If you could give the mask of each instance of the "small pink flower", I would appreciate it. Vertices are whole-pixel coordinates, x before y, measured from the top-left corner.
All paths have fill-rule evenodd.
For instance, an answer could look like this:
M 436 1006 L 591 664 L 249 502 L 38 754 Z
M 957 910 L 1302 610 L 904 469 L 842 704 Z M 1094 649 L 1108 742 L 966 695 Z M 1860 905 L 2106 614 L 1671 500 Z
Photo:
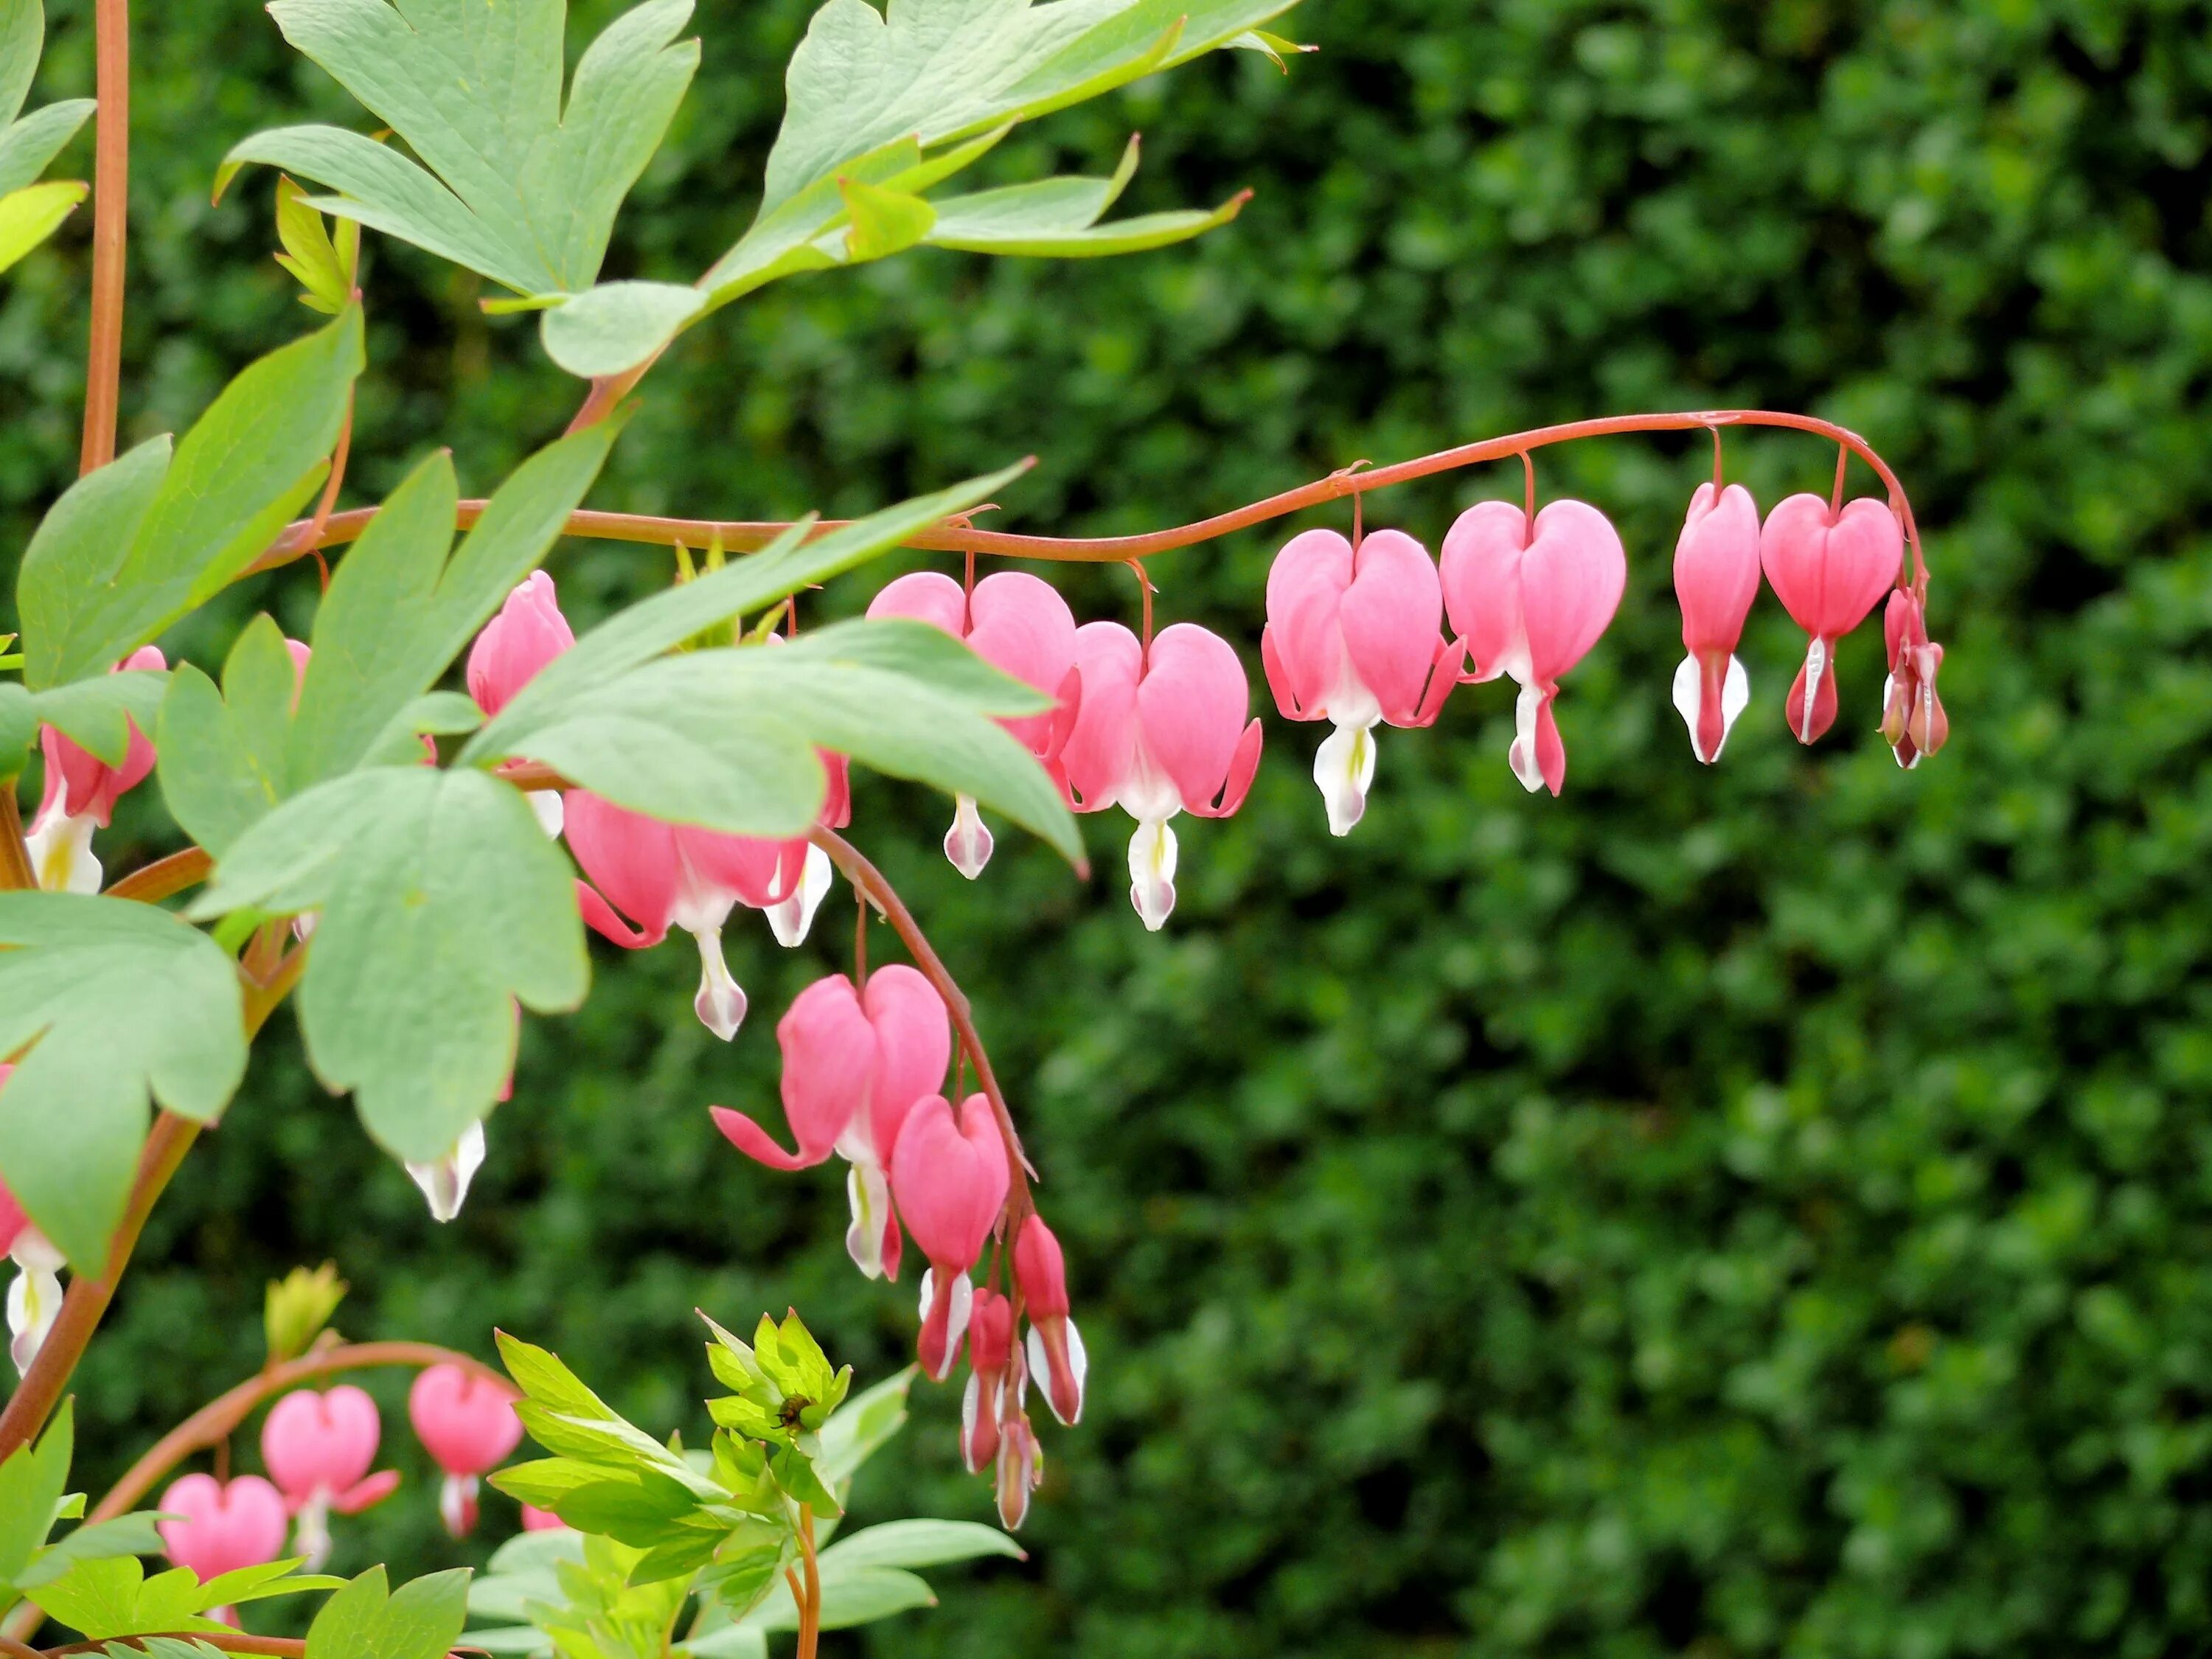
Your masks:
M 1063 1255 L 1058 1241 L 1041 1217 L 1032 1212 L 1025 1221 L 1014 1247 L 1014 1267 L 1030 1323 L 1027 1339 L 1030 1371 L 1043 1380 L 1045 1396 L 1055 1417 L 1064 1425 L 1073 1425 L 1081 1418 L 1088 1361 L 1082 1337 L 1070 1315 Z
M 1247 721 L 1249 687 L 1235 651 L 1216 635 L 1188 623 L 1171 625 L 1153 639 L 1148 655 L 1133 634 L 1115 623 L 1092 623 L 1078 630 L 1078 663 L 1083 683 L 1083 701 L 1060 757 L 1074 805 L 1085 813 L 1119 805 L 1139 822 L 1129 847 L 1132 901 L 1148 929 L 1158 930 L 1173 909 L 1177 848 L 1169 820 L 1183 810 L 1208 818 L 1230 816 L 1242 805 L 1259 763 L 1263 738 L 1259 720 Z
M 997 1505 L 1003 1524 L 1010 1530 L 1018 1530 L 1026 1517 L 1031 1492 L 1042 1484 L 1043 1459 L 1040 1445 L 1025 1413 L 1018 1409 L 1008 1414 L 1003 1424 L 998 1448 L 995 1486 Z
M 1784 499 L 1770 512 L 1761 532 L 1761 556 L 1766 578 L 1794 621 L 1810 635 L 1807 659 L 1790 691 L 1788 712 L 1791 728 L 1802 743 L 1812 744 L 1832 725 L 1838 708 L 1832 665 L 1835 642 L 1858 625 L 1895 581 L 1903 559 L 1903 535 L 1897 516 L 1886 504 L 1872 498 L 1855 499 L 1836 514 L 1820 495 L 1800 493 Z
M 1883 734 L 1892 745 L 1899 765 L 1911 769 L 1925 756 L 1937 751 L 1948 739 L 1948 723 L 1935 684 L 1943 657 L 1943 647 L 1929 640 L 1922 602 L 1910 589 L 1893 589 L 1885 617 L 1885 632 L 1890 672 L 1885 688 Z
M 1032 574 L 1004 571 L 985 577 L 969 595 L 958 582 L 940 573 L 924 571 L 897 578 L 878 594 L 867 610 L 869 618 L 901 617 L 927 623 L 968 643 L 986 662 L 1060 702 L 1057 708 L 1040 714 L 1006 718 L 1000 723 L 1056 773 L 1056 761 L 1080 705 L 1081 678 L 1075 666 L 1077 631 L 1072 611 L 1054 587 Z M 971 797 L 959 796 L 944 847 L 949 860 L 970 880 L 978 877 L 992 855 L 994 842 Z
M 427 1368 L 416 1377 L 409 1395 L 410 1418 L 417 1437 L 443 1471 L 439 1511 L 450 1534 L 465 1537 L 475 1526 L 478 1510 L 479 1476 L 497 1466 L 514 1450 L 522 1437 L 522 1425 L 514 1408 L 517 1392 L 505 1383 L 450 1362 Z
M 533 1532 L 564 1529 L 565 1524 L 557 1515 L 524 1504 L 521 1507 L 521 1522 L 525 1532 Z
M 1565 756 L 1553 711 L 1560 678 L 1589 652 L 1611 622 L 1626 585 L 1626 560 L 1619 537 L 1601 512 L 1584 502 L 1564 499 L 1552 501 L 1530 520 L 1520 507 L 1503 501 L 1482 501 L 1461 515 L 1445 538 L 1441 572 L 1448 613 L 1473 659 L 1476 682 L 1508 675 L 1521 687 L 1509 763 L 1525 789 L 1547 787 L 1556 796 L 1565 783 Z
M 924 1370 L 933 1380 L 944 1381 L 955 1364 L 970 1316 L 973 1288 L 969 1276 L 1004 1205 L 1011 1180 L 1006 1148 L 988 1099 L 978 1092 L 963 1101 L 957 1121 L 946 1097 L 935 1094 L 915 1103 L 900 1130 L 891 1162 L 890 1188 L 904 1224 L 931 1266 L 921 1284 L 922 1324 L 917 1352 Z
M 1672 700 L 1689 729 L 1694 753 L 1702 763 L 1716 762 L 1733 725 L 1749 700 L 1748 678 L 1735 653 L 1760 578 L 1759 522 L 1754 501 L 1741 485 L 1729 485 L 1717 496 L 1711 483 L 1699 485 L 1692 498 L 1674 558 L 1674 581 L 1683 618 L 1682 635 L 1687 655 L 1674 678 Z
M 264 1463 L 297 1521 L 293 1551 L 307 1559 L 310 1571 L 319 1570 L 331 1550 L 327 1514 L 355 1515 L 388 1497 L 400 1481 L 397 1470 L 370 1474 L 380 1437 L 380 1421 L 374 1401 L 359 1388 L 343 1384 L 325 1393 L 300 1389 L 278 1401 L 264 1421 L 261 1439 Z
M 259 1476 L 240 1475 L 225 1484 L 205 1474 L 191 1474 L 172 1483 L 159 1501 L 157 1510 L 175 1517 L 155 1523 L 166 1552 L 174 1565 L 191 1570 L 204 1583 L 230 1571 L 276 1561 L 283 1548 L 288 1528 L 286 1504 L 277 1488 Z
M 124 763 L 112 767 L 51 726 L 40 733 L 46 773 L 41 803 L 25 839 L 33 866 L 46 890 L 96 894 L 101 886 L 102 869 L 89 850 L 94 830 L 109 827 L 116 802 L 151 773 L 157 759 L 154 745 L 132 720 Z M 166 659 L 156 647 L 140 647 L 113 672 L 166 669 Z
M 465 676 L 470 695 L 488 718 L 496 715 L 538 672 L 575 643 L 574 633 L 560 609 L 552 577 L 539 569 L 513 589 L 499 612 L 481 630 L 468 656 Z M 560 835 L 562 828 L 561 796 L 550 789 L 530 792 L 526 798 L 549 836 Z
M 58 1275 L 65 1260 L 29 1218 L 4 1182 L 0 1181 L 0 1252 L 11 1259 L 20 1271 L 8 1290 L 6 1300 L 11 1357 L 20 1374 L 27 1373 L 59 1314 L 64 1295 Z M 3 1088 L 15 1069 L 11 1063 L 0 1062 L 0 1088 Z
M 1007 1297 L 987 1287 L 974 1291 L 968 1333 L 970 1375 L 963 1396 L 961 1445 L 963 1463 L 971 1474 L 981 1474 L 996 1457 L 1000 1435 L 1000 1421 L 1014 1363 L 1012 1307 Z
M 1346 836 L 1362 817 L 1375 766 L 1374 726 L 1383 721 L 1402 728 L 1431 725 L 1455 681 L 1457 654 L 1439 632 L 1443 604 L 1437 565 L 1413 538 L 1389 529 L 1366 536 L 1357 549 L 1334 531 L 1314 530 L 1294 537 L 1278 554 L 1268 577 L 1262 659 L 1277 705 L 1286 719 L 1332 721 L 1336 730 L 1321 746 L 1313 769 L 1334 835 Z

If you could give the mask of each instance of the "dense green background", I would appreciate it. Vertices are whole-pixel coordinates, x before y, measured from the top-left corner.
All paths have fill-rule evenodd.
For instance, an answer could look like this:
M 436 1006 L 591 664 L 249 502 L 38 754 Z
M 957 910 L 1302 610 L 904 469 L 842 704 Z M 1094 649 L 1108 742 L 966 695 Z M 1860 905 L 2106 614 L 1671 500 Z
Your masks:
M 1817 751 L 1789 739 L 1778 706 L 1800 642 L 1770 601 L 1747 643 L 1755 701 L 1717 770 L 1697 768 L 1664 692 L 1678 650 L 1667 561 L 1703 443 L 1617 440 L 1545 456 L 1542 478 L 1615 514 L 1635 568 L 1621 619 L 1561 699 L 1572 773 L 1564 800 L 1524 797 L 1504 768 L 1510 691 L 1462 693 L 1431 733 L 1387 734 L 1368 820 L 1335 844 L 1305 775 L 1316 732 L 1273 720 L 1261 784 L 1238 819 L 1187 830 L 1182 906 L 1165 933 L 1143 933 L 1119 890 L 1119 816 L 1090 824 L 1101 874 L 1086 887 L 1013 837 L 974 889 L 936 857 L 941 805 L 865 781 L 854 834 L 899 879 L 974 994 L 1042 1174 L 1094 1359 L 1090 1419 L 1054 1434 L 1027 1566 L 942 1579 L 947 1602 L 846 1651 L 1179 1656 L 2184 1654 L 2212 1644 L 2212 1036 L 2203 862 L 2212 839 L 2212 545 L 2205 537 L 2212 52 L 2197 6 L 2117 1 L 1309 0 L 1291 21 L 1323 50 L 1286 77 L 1250 56 L 1206 63 L 1024 131 L 991 163 L 1002 177 L 1109 161 L 1131 127 L 1147 139 L 1133 209 L 1260 192 L 1242 222 L 1198 246 L 1090 267 L 933 255 L 786 285 L 704 326 L 657 372 L 598 502 L 739 516 L 868 507 L 1035 450 L 1045 465 L 1006 497 L 1007 524 L 1095 532 L 1181 520 L 1340 466 L 1601 410 L 1754 403 L 1818 410 L 1865 430 L 1906 477 L 1928 533 L 1954 744 L 1910 775 L 1875 738 L 1879 643 L 1844 647 L 1844 720 Z M 688 951 L 613 959 L 580 1018 L 532 1028 L 475 1199 L 445 1230 L 307 1076 L 280 1020 L 224 1130 L 191 1161 L 82 1382 L 103 1470 L 252 1363 L 261 1281 L 289 1263 L 336 1257 L 357 1287 L 346 1329 L 485 1346 L 493 1322 L 550 1343 L 654 1427 L 700 1425 L 696 1303 L 729 1319 L 793 1302 L 866 1374 L 898 1363 L 913 1308 L 844 1266 L 837 1182 L 750 1168 L 710 1134 L 704 1104 L 768 1103 L 775 1012 L 846 936 L 836 910 L 814 947 L 787 956 L 744 925 L 732 951 L 757 1012 L 726 1050 L 690 1018 Z M 214 160 L 240 134 L 307 113 L 359 119 L 246 0 L 143 8 L 125 419 L 133 434 L 185 421 L 237 364 L 307 323 L 269 259 L 267 176 L 208 206 Z M 379 242 L 356 501 L 439 442 L 479 487 L 558 427 L 574 398 L 522 325 L 482 320 L 473 278 Z M 704 71 L 619 234 L 614 270 L 688 277 L 747 215 L 805 0 L 707 0 Z M 11 549 L 73 465 L 86 226 L 78 222 L 0 297 L 0 489 Z M 1159 560 L 1164 612 L 1224 627 L 1254 662 L 1271 532 Z M 987 1513 L 951 1458 L 956 1401 L 940 1390 L 862 1490 L 866 1512 Z M 413 1453 L 410 1492 L 344 1535 L 339 1565 L 447 1563 Z M 650 550 L 572 544 L 554 568 L 579 617 L 665 577 Z M 1370 516 L 1436 541 L 1460 504 L 1519 486 L 1504 469 L 1378 497 Z M 1782 434 L 1729 441 L 1762 502 L 1827 480 L 1828 451 Z M 89 89 L 82 0 L 58 11 L 46 96 Z M 101 849 L 118 866 L 155 848 L 145 800 Z M 1070 579 L 1088 614 L 1129 616 L 1129 580 Z M 313 585 L 245 594 L 302 627 Z

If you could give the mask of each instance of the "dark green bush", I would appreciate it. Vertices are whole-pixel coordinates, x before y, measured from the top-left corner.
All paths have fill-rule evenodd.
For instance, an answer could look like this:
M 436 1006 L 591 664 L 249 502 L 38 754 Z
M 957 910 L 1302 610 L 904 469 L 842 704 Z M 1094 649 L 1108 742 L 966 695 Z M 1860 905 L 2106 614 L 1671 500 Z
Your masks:
M 742 517 L 868 506 L 1035 450 L 1046 464 L 1006 498 L 1009 526 L 1107 532 L 1188 519 L 1345 465 L 1608 410 L 1763 404 L 1814 410 L 1866 431 L 1906 479 L 1929 538 L 1954 745 L 1910 775 L 1876 739 L 1879 641 L 1846 645 L 1838 732 L 1801 752 L 1778 710 L 1800 641 L 1769 600 L 1746 647 L 1756 699 L 1717 770 L 1698 769 L 1664 692 L 1678 651 L 1667 562 L 1705 444 L 1621 439 L 1544 456 L 1540 477 L 1615 514 L 1635 571 L 1623 617 L 1560 701 L 1572 769 L 1564 800 L 1525 798 L 1504 767 L 1510 692 L 1462 692 L 1431 733 L 1387 733 L 1368 821 L 1334 844 L 1305 775 L 1316 732 L 1272 721 L 1260 787 L 1238 819 L 1186 832 L 1182 908 L 1148 937 L 1119 890 L 1119 818 L 1097 821 L 1091 885 L 1012 842 L 974 890 L 937 859 L 940 804 L 867 781 L 854 833 L 898 879 L 977 1000 L 1066 1243 L 1095 1369 L 1091 1419 L 1051 1437 L 1030 1566 L 955 1584 L 941 1612 L 884 1627 L 869 1652 L 1123 1656 L 2188 1654 L 2212 1646 L 2212 542 L 2207 542 L 2212 57 L 2199 7 L 2122 1 L 1307 0 L 1295 31 L 1324 48 L 1284 76 L 1255 57 L 1203 64 L 1018 134 L 996 163 L 1009 178 L 1146 138 L 1138 209 L 1259 190 L 1243 220 L 1193 249 L 1073 267 L 930 255 L 778 288 L 700 330 L 654 375 L 601 502 Z M 263 1279 L 332 1255 L 357 1285 L 344 1327 L 485 1346 L 494 1322 L 559 1348 L 633 1416 L 668 1429 L 702 1422 L 696 1304 L 731 1319 L 790 1303 L 865 1373 L 899 1363 L 913 1310 L 843 1265 L 837 1184 L 758 1171 L 711 1135 L 703 1106 L 771 1101 L 774 1017 L 846 936 L 839 910 L 798 956 L 745 929 L 732 954 L 757 1012 L 727 1050 L 689 1018 L 682 951 L 612 960 L 580 1018 L 532 1030 L 476 1198 L 442 1231 L 280 1038 L 165 1209 L 82 1386 L 105 1469 L 249 1366 Z M 266 179 L 206 206 L 213 161 L 235 136 L 296 112 L 357 117 L 246 0 L 142 8 L 127 422 L 149 430 L 188 417 L 233 366 L 304 322 L 270 262 Z M 434 442 L 480 488 L 561 423 L 574 398 L 520 325 L 483 320 L 471 278 L 379 242 L 356 490 L 363 501 Z M 707 0 L 702 79 L 627 218 L 616 274 L 690 275 L 747 213 L 805 0 Z M 84 227 L 0 301 L 0 476 L 12 547 L 72 466 Z M 1271 532 L 1158 560 L 1162 607 L 1255 645 Z M 862 1502 L 981 1516 L 940 1392 Z M 344 1536 L 339 1565 L 445 1563 L 417 1455 L 408 1491 Z M 579 614 L 667 576 L 651 550 L 572 544 L 555 569 Z M 1779 434 L 1730 439 L 1729 462 L 1765 502 L 1828 477 L 1823 447 Z M 1466 500 L 1519 488 L 1504 469 L 1377 496 L 1368 517 L 1436 540 Z M 84 3 L 58 17 L 49 95 L 89 84 Z M 1091 614 L 1131 615 L 1134 584 L 1118 571 L 1067 578 Z M 296 571 L 239 597 L 301 622 L 313 591 Z

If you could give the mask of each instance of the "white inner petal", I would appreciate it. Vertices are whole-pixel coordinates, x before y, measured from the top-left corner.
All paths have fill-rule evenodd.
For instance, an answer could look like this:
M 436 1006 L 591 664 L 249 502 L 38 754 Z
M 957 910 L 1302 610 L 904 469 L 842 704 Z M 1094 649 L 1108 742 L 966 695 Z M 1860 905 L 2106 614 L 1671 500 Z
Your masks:
M 1516 776 L 1530 793 L 1546 787 L 1536 753 L 1537 718 L 1543 701 L 1541 692 L 1533 685 L 1522 684 L 1516 704 L 1516 735 L 1509 749 L 1509 763 Z
M 1133 904 L 1149 931 L 1158 931 L 1172 911 L 1176 899 L 1173 880 L 1178 859 L 1176 834 L 1164 818 L 1141 820 L 1129 842 L 1128 858 Z
M 956 796 L 956 817 L 945 837 L 943 848 L 949 860 L 967 879 L 976 879 L 989 862 L 994 849 L 994 838 L 980 817 L 976 801 L 971 797 L 963 794 Z
M 809 843 L 799 880 L 790 896 L 769 908 L 767 914 L 772 933 L 782 946 L 792 949 L 805 942 L 817 909 L 833 884 L 833 866 L 825 851 Z
M 1340 721 L 1316 751 L 1313 775 L 1323 798 L 1332 835 L 1344 836 L 1361 820 L 1375 771 L 1376 747 L 1372 729 L 1380 714 L 1363 725 Z
M 748 1006 L 745 994 L 732 975 L 725 962 L 720 927 L 698 930 L 695 934 L 702 960 L 702 981 L 695 1000 L 695 1010 L 702 1024 L 724 1041 L 732 1040 L 743 1020 Z

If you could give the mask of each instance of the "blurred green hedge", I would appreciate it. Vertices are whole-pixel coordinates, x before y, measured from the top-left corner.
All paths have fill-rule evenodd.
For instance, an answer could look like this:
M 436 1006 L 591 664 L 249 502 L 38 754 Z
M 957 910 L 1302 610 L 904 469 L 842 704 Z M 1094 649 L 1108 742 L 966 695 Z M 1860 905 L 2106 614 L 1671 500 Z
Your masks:
M 1241 222 L 1194 247 L 1087 266 L 931 255 L 781 286 L 712 321 L 657 371 L 598 501 L 728 516 L 857 509 L 1035 451 L 1045 464 L 1006 498 L 1007 525 L 1101 533 L 1182 520 L 1340 466 L 1601 410 L 1762 403 L 1814 410 L 1864 430 L 1907 479 L 1929 539 L 1953 746 L 1908 775 L 1876 738 L 1879 641 L 1845 645 L 1838 732 L 1801 752 L 1778 708 L 1801 642 L 1769 599 L 1746 645 L 1755 699 L 1718 769 L 1696 767 L 1665 691 L 1679 649 L 1667 564 L 1705 442 L 1613 440 L 1543 457 L 1540 481 L 1614 514 L 1635 569 L 1623 617 L 1560 700 L 1571 774 L 1564 800 L 1526 798 L 1505 769 L 1510 690 L 1462 692 L 1432 732 L 1388 733 L 1367 822 L 1333 843 L 1305 773 L 1317 732 L 1273 720 L 1259 788 L 1237 819 L 1187 830 L 1182 906 L 1164 934 L 1141 932 L 1115 878 L 1123 819 L 1093 820 L 1090 885 L 1013 839 L 974 889 L 938 859 L 943 804 L 866 781 L 854 834 L 897 878 L 975 996 L 1066 1245 L 1094 1367 L 1090 1419 L 1053 1435 L 1026 1565 L 976 1576 L 848 1653 L 1182 1656 L 2185 1654 L 2212 1646 L 2212 543 L 2207 543 L 2212 52 L 2197 6 L 2128 0 L 1310 0 L 1291 21 L 1323 50 L 1283 75 L 1249 54 L 1202 64 L 1019 132 L 991 163 L 1005 179 L 1110 160 L 1131 128 L 1146 137 L 1133 210 L 1259 191 Z M 741 925 L 732 952 L 757 1012 L 727 1049 L 689 1017 L 686 951 L 603 960 L 592 1003 L 565 1025 L 533 1024 L 475 1198 L 447 1230 L 307 1075 L 286 1026 L 159 1218 L 82 1388 L 102 1472 L 252 1363 L 260 1284 L 287 1264 L 335 1257 L 357 1287 L 346 1329 L 485 1346 L 494 1322 L 545 1342 L 654 1427 L 702 1426 L 696 1304 L 731 1319 L 796 1301 L 839 1355 L 880 1373 L 909 1340 L 912 1292 L 863 1285 L 842 1261 L 838 1183 L 754 1170 L 710 1133 L 707 1102 L 771 1108 L 775 1015 L 848 938 L 836 909 L 799 954 Z M 272 264 L 265 176 L 208 205 L 214 160 L 240 133 L 301 116 L 361 119 L 246 0 L 141 8 L 127 424 L 143 432 L 187 419 L 237 363 L 307 323 Z M 379 241 L 355 501 L 438 442 L 479 488 L 558 427 L 575 398 L 520 323 L 483 320 L 472 279 Z M 688 277 L 747 214 L 805 0 L 705 0 L 703 73 L 618 238 L 614 273 Z M 74 462 L 85 225 L 0 297 L 0 498 L 15 547 Z M 1163 611 L 1226 629 L 1254 663 L 1270 532 L 1157 561 Z M 987 1513 L 952 1457 L 956 1401 L 941 1390 L 861 1493 L 868 1512 Z M 343 1534 L 338 1565 L 447 1563 L 417 1452 L 404 1493 Z M 572 544 L 554 566 L 573 612 L 587 616 L 667 576 L 650 550 Z M 1833 457 L 1807 438 L 1731 436 L 1729 462 L 1762 499 L 1826 484 Z M 1436 542 L 1461 504 L 1519 484 L 1504 468 L 1378 496 L 1368 516 Z M 58 5 L 48 95 L 88 87 L 88 4 Z M 1088 614 L 1130 616 L 1133 583 L 1119 572 L 1066 580 Z M 302 624 L 313 594 L 295 572 L 237 596 Z

